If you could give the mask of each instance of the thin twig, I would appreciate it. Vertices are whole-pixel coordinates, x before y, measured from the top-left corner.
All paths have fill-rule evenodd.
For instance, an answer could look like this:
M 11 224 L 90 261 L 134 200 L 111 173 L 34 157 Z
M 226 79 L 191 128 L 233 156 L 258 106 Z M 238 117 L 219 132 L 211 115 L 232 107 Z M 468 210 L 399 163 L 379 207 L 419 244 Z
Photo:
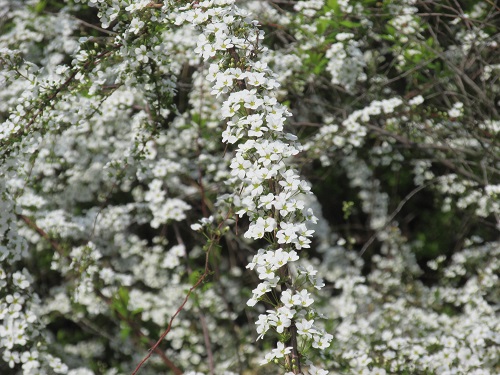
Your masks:
M 117 33 L 100 27 L 87 22 L 74 16 L 71 16 L 71 18 L 75 19 L 77 22 L 85 26 L 96 30 L 100 32 L 105 33 L 111 36 L 115 36 L 119 34 Z
M 100 206 L 98 211 L 94 219 L 92 230 L 89 241 L 90 241 L 94 238 L 95 234 L 96 225 L 97 225 L 98 218 L 102 212 L 111 195 L 114 191 L 118 183 L 118 182 L 122 180 L 119 177 L 118 179 L 114 181 L 114 182 Z M 123 173 L 128 166 L 128 163 L 125 163 L 125 164 L 119 173 Z
M 199 314 L 200 322 L 202 327 L 205 345 L 208 359 L 209 363 L 210 374 L 214 375 L 214 366 L 213 353 L 211 347 L 209 332 L 207 327 L 206 320 L 204 315 L 200 310 Z M 179 228 L 176 223 L 173 224 L 175 234 L 178 244 L 183 246 L 186 250 L 185 244 L 180 234 Z M 188 259 L 187 253 L 185 250 L 184 254 L 186 263 L 186 267 L 188 274 L 192 274 L 192 270 L 189 264 Z
M 416 194 L 436 181 L 431 181 L 427 183 L 417 187 L 408 194 L 400 203 L 381 228 L 374 233 L 364 245 L 360 251 L 359 256 L 362 256 L 364 253 L 373 242 L 376 238 L 379 233 L 387 227 L 401 210 L 406 203 Z
M 145 7 L 149 8 L 152 8 L 159 9 L 163 7 L 164 5 L 165 4 L 160 4 L 152 2 Z
M 192 293 L 205 279 L 209 275 L 208 262 L 209 250 L 206 254 L 205 268 L 205 272 L 201 275 L 197 281 L 188 291 L 182 303 L 174 314 L 170 320 L 167 328 L 162 334 L 155 344 L 150 348 L 148 353 L 140 362 L 132 373 L 132 375 L 136 375 L 140 369 L 144 364 L 151 356 L 153 352 L 157 350 L 158 347 L 165 338 L 170 331 L 172 327 L 173 322 L 177 316 L 183 309 Z
M 206 348 L 209 365 L 209 371 L 210 375 L 214 375 L 215 374 L 214 365 L 213 352 L 212 354 L 211 343 L 209 333 L 206 321 L 204 314 L 200 312 L 199 316 L 200 318 L 200 322 L 202 327 L 205 346 Z
M 177 316 L 183 309 L 189 299 L 191 295 L 195 290 L 207 277 L 210 273 L 209 264 L 209 256 L 214 245 L 219 242 L 220 238 L 220 234 L 215 236 L 211 240 L 210 245 L 206 251 L 205 260 L 205 265 L 203 274 L 199 277 L 195 284 L 189 289 L 182 303 L 171 318 L 167 327 L 155 344 L 150 348 L 148 353 L 135 368 L 131 375 L 136 375 L 140 369 L 151 356 L 154 351 L 158 348 L 161 343 L 165 338 L 170 331 L 172 327 L 173 322 Z M 220 233 L 222 226 L 231 215 L 232 213 L 230 210 L 227 214 L 225 219 L 220 222 L 216 231 Z
M 61 246 L 55 241 L 42 229 L 33 221 L 28 217 L 24 215 L 20 214 L 17 214 L 17 217 L 23 220 L 30 228 L 34 230 L 39 234 L 46 240 L 47 240 L 55 251 L 60 255 L 64 257 L 65 253 Z
M 95 57 L 95 60 L 90 60 L 85 63 L 81 69 L 77 69 L 73 71 L 71 75 L 59 86 L 55 89 L 53 93 L 40 105 L 38 110 L 32 115 L 30 120 L 22 129 L 15 133 L 9 138 L 5 141 L 0 142 L 0 146 L 2 146 L 11 138 L 19 137 L 31 127 L 35 122 L 44 112 L 46 107 L 50 107 L 52 102 L 58 95 L 62 91 L 67 88 L 74 79 L 79 72 L 87 70 L 93 61 L 96 65 L 100 60 L 100 59 L 105 57 L 111 53 L 111 50 L 106 50 Z M 21 119 L 24 120 L 31 114 L 29 110 L 28 113 Z M 122 46 L 122 44 L 117 44 L 112 46 L 114 48 L 118 48 Z
M 290 331 L 291 335 L 290 341 L 292 346 L 292 360 L 291 367 L 295 375 L 296 374 L 302 374 L 301 365 L 300 354 L 298 348 L 297 332 L 297 328 L 295 324 L 295 322 L 293 322 L 290 327 Z

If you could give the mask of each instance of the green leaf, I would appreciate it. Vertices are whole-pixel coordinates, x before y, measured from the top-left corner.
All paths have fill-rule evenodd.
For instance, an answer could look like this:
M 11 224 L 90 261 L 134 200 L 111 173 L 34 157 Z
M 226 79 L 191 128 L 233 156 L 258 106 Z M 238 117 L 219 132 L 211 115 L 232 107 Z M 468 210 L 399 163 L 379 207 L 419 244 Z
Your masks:
M 345 21 L 341 21 L 339 24 L 343 26 L 351 29 L 360 27 L 361 25 L 361 23 L 354 22 L 347 20 L 343 20 Z
M 314 74 L 317 75 L 321 74 L 324 70 L 324 69 L 327 64 L 327 63 L 326 59 L 323 60 L 319 62 L 319 63 L 315 65 L 314 70 Z
M 124 287 L 120 287 L 119 291 L 118 292 L 119 297 L 122 302 L 123 302 L 125 306 L 127 306 L 129 301 L 129 295 L 128 290 Z
M 200 269 L 202 268 L 195 270 L 189 275 L 189 283 L 192 285 L 194 285 L 199 279 L 204 272 L 204 269 Z
M 142 313 L 144 309 L 142 308 L 138 308 L 134 310 L 131 313 L 132 316 L 138 315 L 138 314 Z
M 34 9 L 35 13 L 39 14 L 43 12 L 45 9 L 47 5 L 47 0 L 41 0 L 35 5 Z
M 392 26 L 388 24 L 387 23 L 385 27 L 390 36 L 395 36 L 397 34 L 396 29 Z
M 332 10 L 335 12 L 333 13 L 339 14 L 341 13 L 340 6 L 339 8 L 338 1 L 336 0 L 328 0 L 327 3 L 327 7 Z
M 396 40 L 395 39 L 392 35 L 382 35 L 381 33 L 380 37 L 383 41 L 384 40 L 392 42 Z
M 203 285 L 201 289 L 202 291 L 206 291 L 212 288 L 214 284 L 213 282 L 208 282 L 204 284 Z
M 330 24 L 330 21 L 325 19 L 319 19 L 317 23 L 317 31 L 320 35 L 324 34 L 326 30 Z
M 130 335 L 132 330 L 131 331 L 131 327 L 127 324 L 123 324 L 121 329 L 120 332 L 120 336 L 123 340 L 127 339 Z

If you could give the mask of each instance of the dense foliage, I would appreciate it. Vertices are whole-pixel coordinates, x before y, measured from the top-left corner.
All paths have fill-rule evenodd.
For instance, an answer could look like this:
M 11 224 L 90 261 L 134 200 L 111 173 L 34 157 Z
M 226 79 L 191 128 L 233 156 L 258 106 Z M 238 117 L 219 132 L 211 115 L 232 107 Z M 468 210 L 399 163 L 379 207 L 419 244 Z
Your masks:
M 356 0 L 202 0 L 0 0 L 0 374 L 8 374 L 238 374 L 253 375 L 278 374 L 443 374 L 492 375 L 500 373 L 500 115 L 499 7 L 495 1 Z

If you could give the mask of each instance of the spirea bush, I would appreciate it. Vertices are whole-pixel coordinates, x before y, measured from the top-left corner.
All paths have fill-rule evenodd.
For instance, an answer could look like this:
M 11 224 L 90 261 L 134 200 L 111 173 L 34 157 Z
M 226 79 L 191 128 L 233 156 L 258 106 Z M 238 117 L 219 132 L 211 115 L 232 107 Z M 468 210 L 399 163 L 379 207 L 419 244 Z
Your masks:
M 0 374 L 117 375 L 121 374 L 252 375 L 401 374 L 492 375 L 500 373 L 500 108 L 499 8 L 495 1 L 346 0 L 266 1 L 204 0 L 0 0 Z

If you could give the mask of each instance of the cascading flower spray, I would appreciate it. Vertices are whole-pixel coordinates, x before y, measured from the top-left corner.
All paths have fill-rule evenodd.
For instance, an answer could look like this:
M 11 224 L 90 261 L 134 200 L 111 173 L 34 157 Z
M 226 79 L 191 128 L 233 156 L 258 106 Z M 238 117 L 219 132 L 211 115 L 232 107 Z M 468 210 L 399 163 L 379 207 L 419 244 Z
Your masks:
M 323 284 L 313 268 L 292 268 L 291 264 L 299 259 L 298 251 L 310 247 L 313 231 L 307 225 L 316 222 L 316 218 L 299 197 L 304 194 L 310 194 L 310 187 L 286 161 L 301 151 L 301 146 L 294 135 L 284 131 L 285 119 L 292 114 L 273 97 L 273 92 L 279 85 L 275 75 L 267 65 L 258 60 L 258 55 L 266 49 L 261 43 L 264 33 L 257 27 L 259 22 L 251 20 L 248 12 L 235 6 L 233 0 L 217 0 L 191 3 L 171 15 L 177 25 L 187 21 L 202 30 L 195 51 L 206 61 L 210 61 L 207 78 L 213 84 L 211 94 L 226 97 L 221 112 L 227 126 L 222 134 L 224 143 L 238 144 L 230 166 L 232 177 L 228 183 L 234 186 L 233 202 L 240 217 L 246 215 L 251 223 L 243 237 L 254 240 L 265 239 L 269 244 L 259 250 L 247 267 L 256 271 L 261 282 L 255 289 L 247 305 L 253 306 L 260 300 L 274 307 L 260 315 L 256 323 L 260 339 L 270 330 L 276 332 L 279 339 L 276 348 L 267 353 L 261 363 L 275 362 L 285 370 L 287 375 L 302 373 L 307 348 L 325 349 L 329 346 L 332 336 L 316 325 L 315 319 L 317 315 L 313 307 L 313 299 L 306 286 L 322 289 Z M 309 362 L 309 374 L 328 374 L 326 370 L 319 369 Z

